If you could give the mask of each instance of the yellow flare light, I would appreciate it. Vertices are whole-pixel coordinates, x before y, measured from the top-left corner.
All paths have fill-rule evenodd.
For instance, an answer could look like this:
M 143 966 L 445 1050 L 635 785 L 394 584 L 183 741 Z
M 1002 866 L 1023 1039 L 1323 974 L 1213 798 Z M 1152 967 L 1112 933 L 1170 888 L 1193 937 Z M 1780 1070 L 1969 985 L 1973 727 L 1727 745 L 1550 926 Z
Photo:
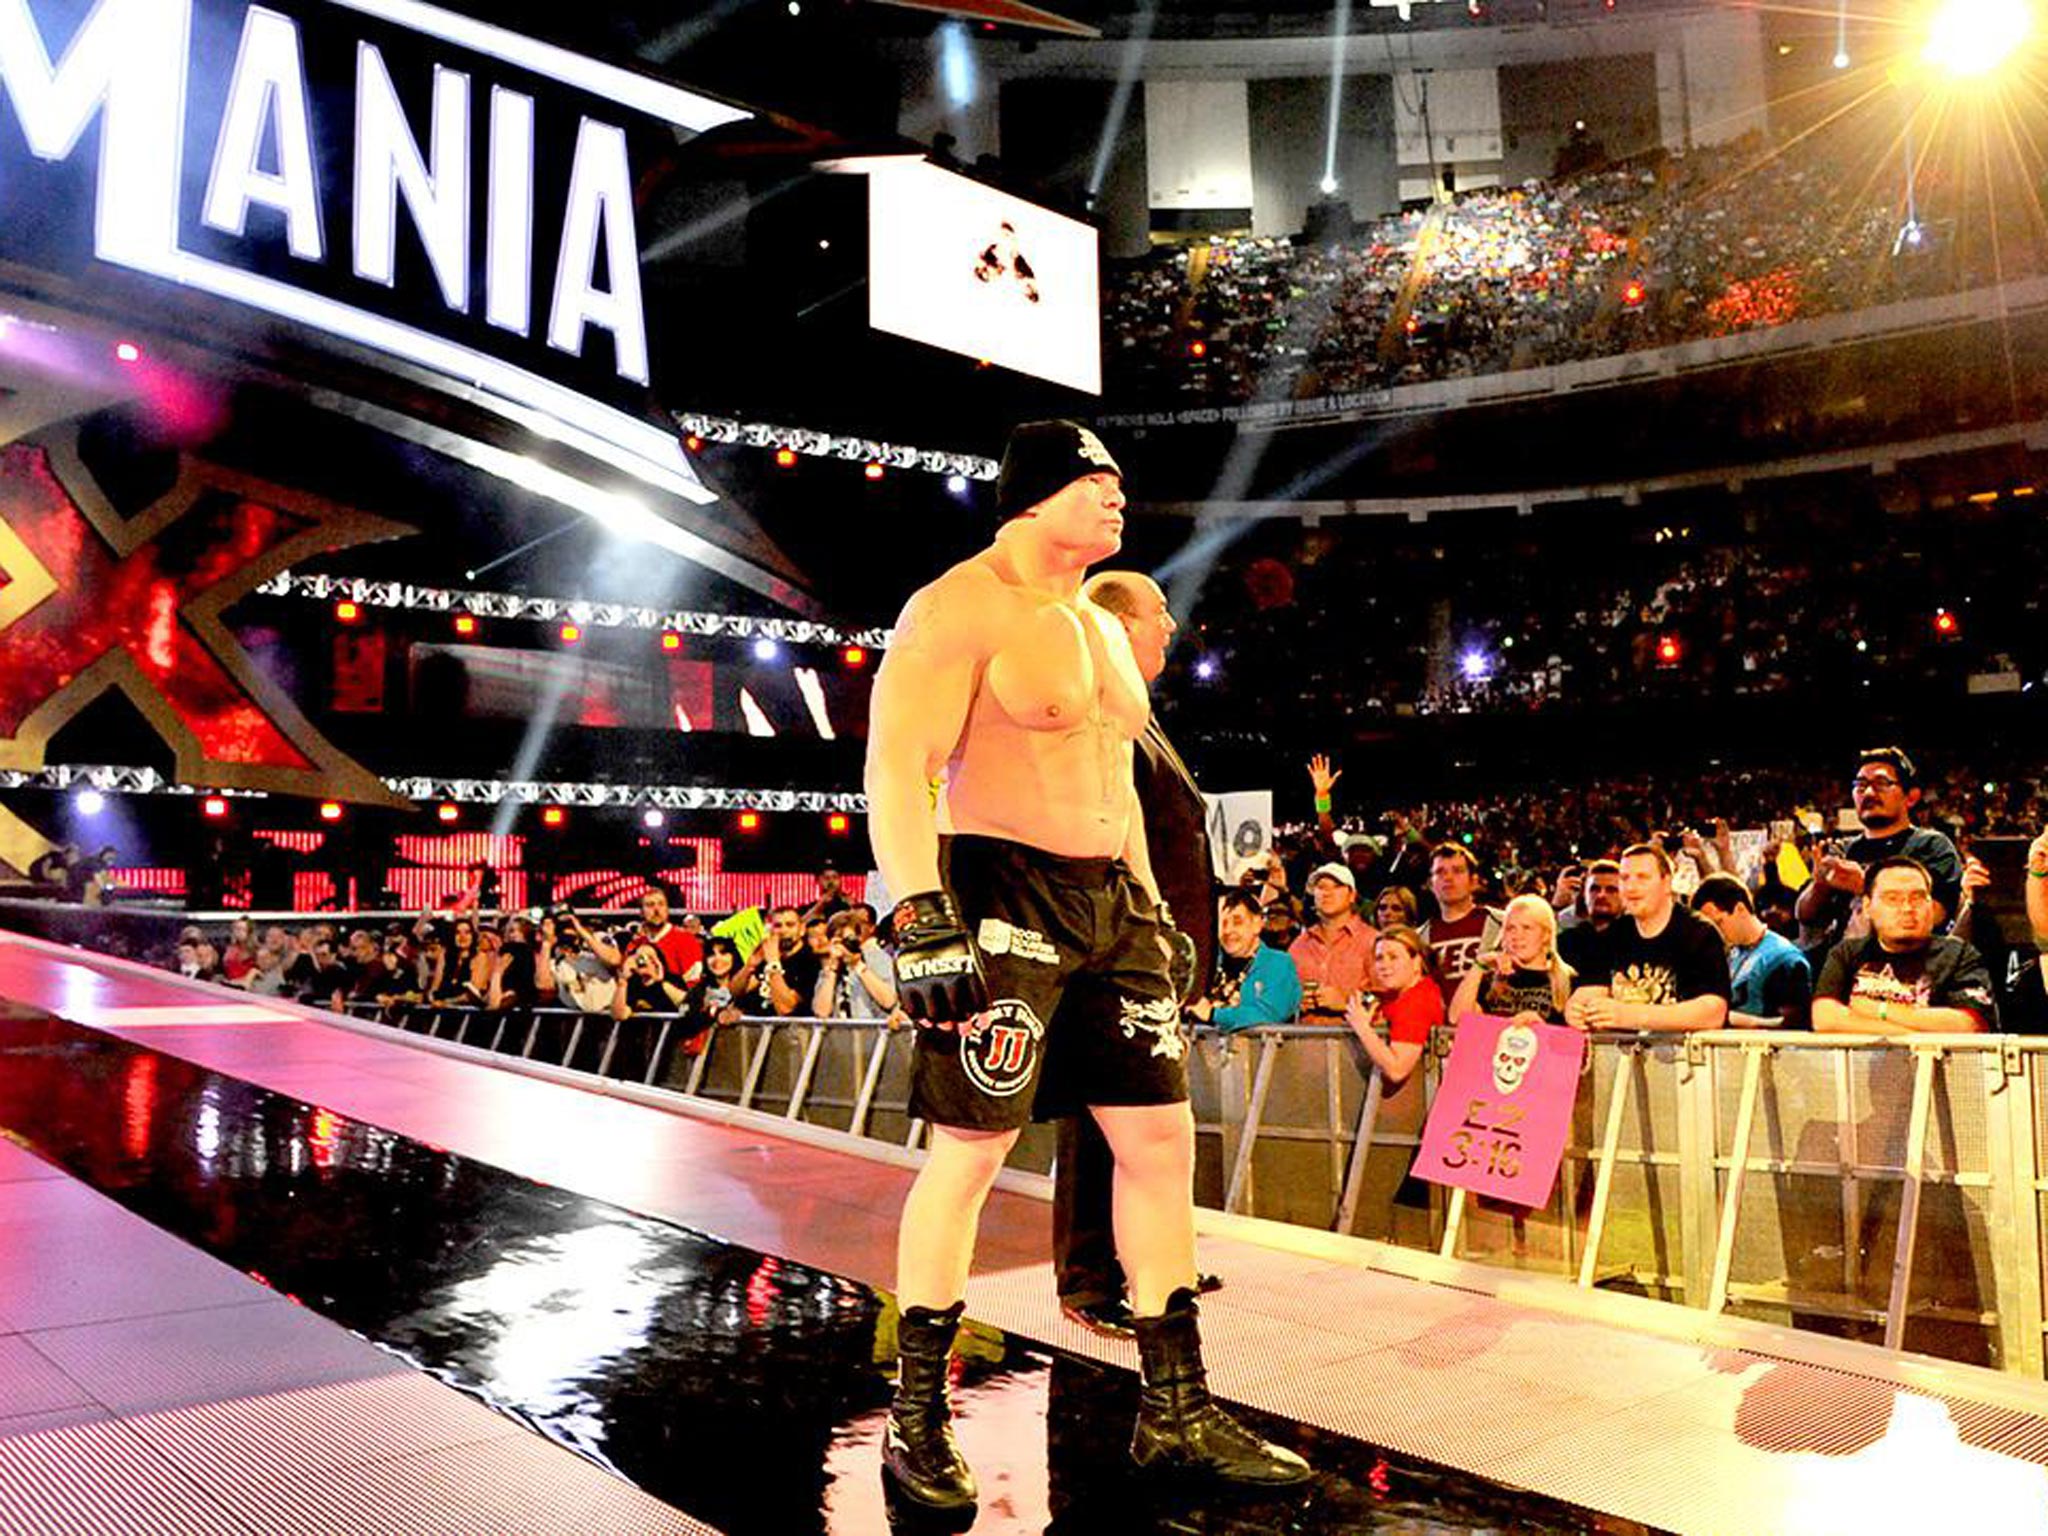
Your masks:
M 2026 40 L 2033 27 L 2033 15 L 2027 0 L 1942 0 L 1930 17 L 1921 59 L 1924 63 L 1958 78 L 1979 78 L 2001 67 Z

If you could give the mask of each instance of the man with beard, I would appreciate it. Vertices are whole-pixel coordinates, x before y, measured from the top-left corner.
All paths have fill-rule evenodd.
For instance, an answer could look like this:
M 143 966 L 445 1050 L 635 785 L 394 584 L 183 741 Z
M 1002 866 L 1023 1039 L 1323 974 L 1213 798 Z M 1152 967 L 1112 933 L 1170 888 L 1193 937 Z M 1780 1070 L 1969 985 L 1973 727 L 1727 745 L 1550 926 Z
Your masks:
M 1956 913 L 1962 886 L 1963 864 L 1954 843 L 1939 831 L 1914 825 L 1911 816 L 1923 796 L 1913 760 L 1898 746 L 1871 748 L 1861 753 L 1851 787 L 1862 834 L 1839 853 L 1828 852 L 1819 859 L 1813 878 L 1801 893 L 1796 910 L 1803 925 L 1819 932 L 1819 944 L 1804 947 L 1824 950 L 1851 928 L 1862 929 L 1854 899 L 1865 892 L 1866 870 L 1891 857 L 1911 857 L 1928 871 L 1936 906 L 1935 927 L 1942 927 Z

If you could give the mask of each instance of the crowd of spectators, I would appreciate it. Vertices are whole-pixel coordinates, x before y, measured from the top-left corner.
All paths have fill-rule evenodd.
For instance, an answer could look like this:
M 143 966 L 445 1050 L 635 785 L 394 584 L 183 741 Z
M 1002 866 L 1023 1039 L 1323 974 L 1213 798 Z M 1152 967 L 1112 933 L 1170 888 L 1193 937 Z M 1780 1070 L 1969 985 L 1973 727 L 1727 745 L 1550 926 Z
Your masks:
M 358 919 L 291 926 L 233 918 L 222 936 L 188 924 L 169 955 L 152 957 L 183 975 L 325 1008 L 399 1017 L 408 1009 L 455 1008 L 524 1016 L 543 1009 L 593 1019 L 624 1020 L 644 1013 L 674 1018 L 673 1040 L 681 1056 L 701 1054 L 713 1030 L 747 1016 L 884 1018 L 896 1005 L 891 951 L 877 938 L 875 909 L 844 897 L 836 870 L 822 870 L 816 899 L 805 908 L 752 909 L 709 924 L 697 914 L 671 914 L 669 893 L 656 886 L 640 896 L 638 917 L 580 914 L 570 907 L 494 915 L 470 905 L 372 924 Z
M 1923 779 L 1909 752 L 1884 746 L 1860 753 L 1848 778 L 1781 773 L 1701 774 L 1679 790 L 1645 777 L 1556 792 L 1404 807 L 1362 818 L 1337 815 L 1338 769 L 1320 755 L 1308 763 L 1318 822 L 1280 829 L 1273 850 L 1248 861 L 1225 900 L 1220 975 L 1193 1012 L 1226 1031 L 1282 1021 L 1349 1027 L 1394 1090 L 1412 1074 L 1430 1029 L 1478 1010 L 1522 1022 L 1630 1031 L 1776 1027 L 1864 1034 L 2048 1030 L 2048 850 L 2048 780 L 2038 773 L 1998 785 L 1958 767 Z M 1986 840 L 2031 837 L 2024 866 L 1994 871 Z M 2024 919 L 1998 921 L 1998 907 L 2024 908 Z
M 2048 529 L 2028 498 L 1895 515 L 1868 501 L 1818 507 L 1759 497 L 1752 502 L 1665 512 L 1557 508 L 1472 529 L 1355 518 L 1311 528 L 1276 523 L 1253 530 L 1215 562 L 1190 609 L 1189 639 L 1174 656 L 1162 687 L 1178 734 L 1195 742 L 1227 732 L 1298 745 L 1295 722 L 1597 710 L 1657 701 L 1791 700 L 1804 693 L 1882 698 L 1907 687 L 2023 689 L 2048 672 L 2041 594 L 2029 575 L 2048 559 Z
M 1926 169 L 1910 232 L 1897 175 L 1876 173 L 1848 131 L 1837 127 L 1772 143 L 1759 134 L 1683 153 L 1663 153 L 1513 187 L 1480 189 L 1363 223 L 1346 240 L 1229 236 L 1164 247 L 1111 269 L 1103 301 L 1107 398 L 1118 407 L 1208 406 L 1295 399 L 1555 364 L 1781 325 L 1789 321 L 1970 287 L 2048 269 L 2030 221 L 1979 217 L 1968 201 L 1984 194 Z
M 1342 768 L 1320 754 L 1306 765 L 1317 821 L 1278 828 L 1273 845 L 1220 890 L 1217 968 L 1186 1011 L 1222 1032 L 1293 1023 L 1349 1030 L 1395 1091 L 1414 1073 L 1430 1030 L 1471 1012 L 1592 1029 L 1806 1028 L 1870 1034 L 1988 1029 L 2048 1032 L 2048 974 L 2034 955 L 2048 935 L 2048 779 L 2037 769 L 1987 781 L 1981 762 L 1924 775 L 1902 748 L 1865 750 L 1848 773 L 1709 769 L 1682 780 L 1629 774 L 1575 786 L 1345 813 L 1338 805 Z M 193 926 L 178 937 L 174 969 L 256 994 L 392 1017 L 413 1006 L 668 1021 L 677 1061 L 700 1054 L 715 1029 L 749 1016 L 889 1019 L 897 1009 L 891 948 L 872 908 L 846 900 L 829 870 L 811 906 L 747 911 L 711 925 L 691 914 L 673 920 L 665 891 L 649 889 L 635 921 L 616 926 L 563 909 L 495 918 L 464 909 L 372 926 L 230 924 L 220 943 Z M 2024 869 L 1993 870 L 1987 840 L 2032 838 Z M 653 1063 L 647 1038 L 634 1037 L 635 1072 Z M 1989 915 L 2000 904 L 2027 912 L 2018 925 Z

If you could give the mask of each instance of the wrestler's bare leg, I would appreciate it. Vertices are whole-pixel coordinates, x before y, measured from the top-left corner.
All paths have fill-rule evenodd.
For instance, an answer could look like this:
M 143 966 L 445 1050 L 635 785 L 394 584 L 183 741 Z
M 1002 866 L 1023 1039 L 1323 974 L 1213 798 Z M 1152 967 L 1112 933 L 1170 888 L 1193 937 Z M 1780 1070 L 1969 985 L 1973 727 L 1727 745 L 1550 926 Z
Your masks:
M 985 1131 L 933 1125 L 929 1152 L 906 1200 L 900 1224 L 897 1263 L 897 1289 L 900 1306 L 943 1310 L 963 1297 L 969 1273 L 981 1211 L 991 1188 L 1019 1134 L 1017 1130 Z
M 1118 1256 L 1127 1276 L 1133 1309 L 1140 1317 L 1161 1314 L 1174 1290 L 1196 1285 L 1192 1184 L 1195 1128 L 1189 1103 L 1137 1106 L 1097 1106 L 1091 1110 L 1114 1154 L 1113 1218 Z

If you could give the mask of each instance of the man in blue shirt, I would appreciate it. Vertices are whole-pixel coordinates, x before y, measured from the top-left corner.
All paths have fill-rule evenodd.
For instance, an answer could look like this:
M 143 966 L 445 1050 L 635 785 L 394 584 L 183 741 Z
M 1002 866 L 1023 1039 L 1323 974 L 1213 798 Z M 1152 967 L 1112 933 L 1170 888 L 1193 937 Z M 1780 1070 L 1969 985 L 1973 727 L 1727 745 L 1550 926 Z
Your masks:
M 1690 899 L 1693 910 L 1713 924 L 1728 947 L 1731 979 L 1731 999 L 1728 1026 L 1734 1028 L 1809 1029 L 1813 981 L 1809 962 L 1793 943 L 1768 929 L 1756 914 L 1751 894 L 1739 878 L 1723 873 L 1705 879 Z
M 1258 1026 L 1293 1022 L 1301 1005 L 1302 988 L 1292 956 L 1261 942 L 1263 915 L 1256 896 L 1239 888 L 1223 897 L 1218 933 L 1221 950 L 1216 983 L 1207 994 L 1188 1005 L 1189 1014 L 1228 1033 Z

